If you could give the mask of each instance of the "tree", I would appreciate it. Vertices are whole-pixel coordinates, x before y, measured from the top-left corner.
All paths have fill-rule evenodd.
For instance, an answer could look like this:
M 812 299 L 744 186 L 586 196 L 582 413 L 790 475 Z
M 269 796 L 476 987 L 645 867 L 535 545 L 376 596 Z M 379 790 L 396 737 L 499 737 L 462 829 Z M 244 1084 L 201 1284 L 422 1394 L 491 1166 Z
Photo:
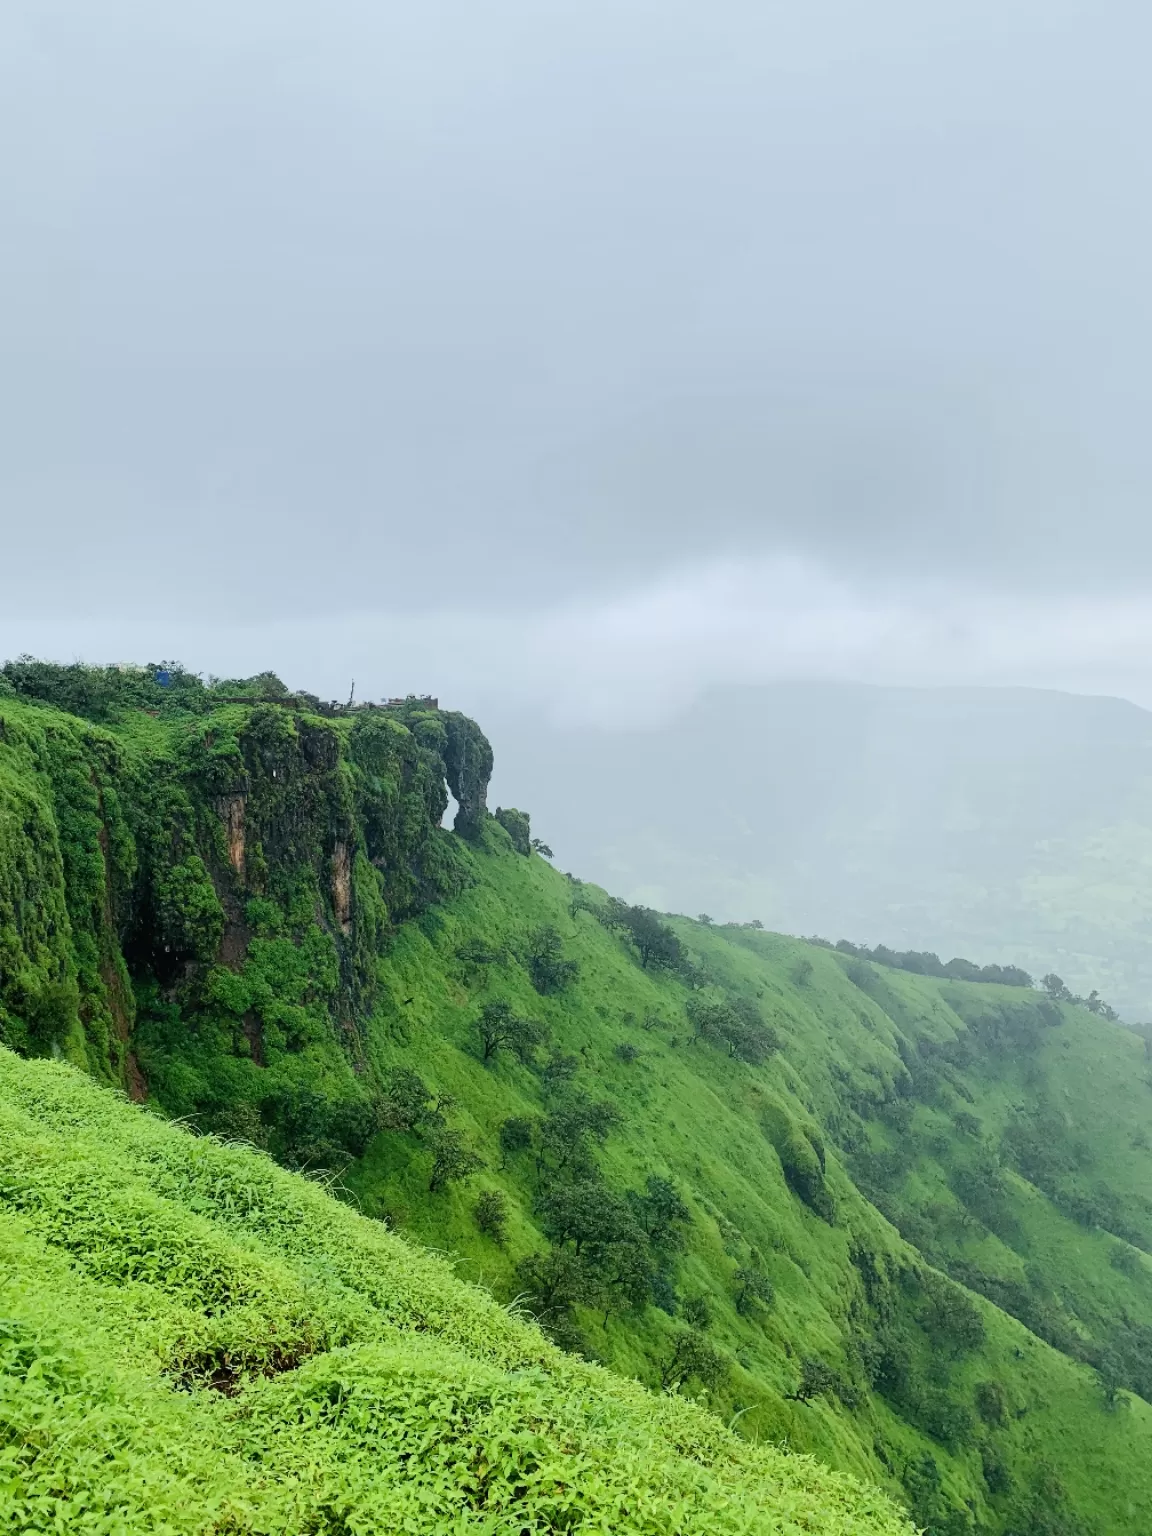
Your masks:
M 666 1391 L 670 1391 L 695 1378 L 707 1390 L 715 1390 L 726 1377 L 728 1368 L 723 1356 L 699 1332 L 686 1330 L 678 1334 L 671 1351 L 660 1366 L 660 1385 Z
M 492 1060 L 503 1046 L 513 1049 L 522 1060 L 528 1060 L 537 1046 L 546 1039 L 547 1033 L 544 1025 L 536 1021 L 525 1019 L 515 1014 L 507 1000 L 497 999 L 485 1004 L 475 1022 L 480 1038 L 484 1062 Z
M 638 1234 L 593 1251 L 590 1257 L 599 1285 L 604 1309 L 604 1324 L 614 1305 L 623 1305 L 640 1309 L 651 1299 L 655 1270 L 648 1245 Z
M 755 1003 L 750 998 L 738 997 L 731 1000 L 728 1006 L 729 1017 L 722 1021 L 721 1030 L 730 1055 L 755 1065 L 760 1064 L 781 1047 L 779 1037 L 771 1027 L 765 1024 Z
M 456 948 L 456 956 L 466 970 L 474 974 L 482 968 L 504 963 L 507 959 L 507 947 L 479 938 L 471 938 Z
M 723 1041 L 730 1019 L 730 1011 L 726 1003 L 715 999 L 694 995 L 689 997 L 685 1006 L 687 1015 L 693 1031 L 692 1036 L 693 1043 L 703 1040 Z
M 616 1046 L 614 1054 L 619 1061 L 626 1065 L 630 1065 L 636 1062 L 641 1056 L 640 1049 L 632 1042 L 622 1042 Z
M 930 1270 L 925 1272 L 921 1282 L 925 1301 L 919 1320 L 935 1343 L 949 1346 L 953 1358 L 982 1348 L 986 1335 L 984 1319 L 977 1305 L 962 1288 L 942 1275 Z
M 528 1300 L 534 1303 L 539 1317 L 545 1318 L 552 1314 L 569 1312 L 573 1306 L 588 1303 L 595 1299 L 596 1289 L 594 1279 L 581 1259 L 571 1249 L 559 1248 L 533 1254 L 521 1260 L 516 1269 L 517 1278 Z
M 801 1379 L 795 1391 L 785 1396 L 790 1400 L 808 1402 L 814 1397 L 834 1392 L 840 1384 L 840 1375 L 833 1367 L 819 1357 L 807 1356 L 801 1361 Z
M 697 918 L 697 922 L 705 926 L 712 926 L 714 921 L 712 917 L 706 913 L 700 913 Z
M 741 1059 L 753 1064 L 759 1064 L 780 1047 L 780 1041 L 775 1031 L 765 1024 L 754 1001 L 745 997 L 725 999 L 691 996 L 686 1005 L 686 1011 L 693 1028 L 693 1041 L 706 1040 L 725 1047 L 731 1057 Z
M 639 1230 L 628 1202 L 610 1190 L 597 1177 L 570 1183 L 553 1183 L 541 1194 L 538 1203 L 544 1229 L 553 1242 L 560 1245 L 571 1243 L 577 1254 L 606 1247 L 610 1244 L 635 1238 Z
M 1111 1413 L 1124 1403 L 1123 1390 L 1126 1384 L 1125 1375 L 1121 1361 L 1110 1351 L 1104 1351 L 1097 1366 L 1097 1379 L 1101 1390 L 1105 1408 Z
M 541 839 L 535 837 L 531 839 L 531 845 L 532 849 L 542 856 L 550 860 L 554 857 L 553 850 Z
M 711 1327 L 713 1320 L 712 1309 L 707 1297 L 701 1293 L 687 1296 L 681 1303 L 680 1312 L 684 1320 L 694 1329 L 702 1332 Z
M 541 1076 L 543 1092 L 550 1096 L 558 1094 L 570 1086 L 580 1067 L 580 1058 L 572 1053 L 554 1052 L 545 1064 Z
M 420 1076 L 410 1068 L 392 1067 L 383 1074 L 381 1087 L 380 1122 L 383 1129 L 406 1132 L 434 1129 L 443 1124 L 443 1115 L 438 1109 L 432 1094 Z
M 503 1164 L 506 1164 L 508 1157 L 530 1148 L 532 1144 L 534 1131 L 537 1122 L 527 1117 L 512 1116 L 506 1119 L 501 1124 L 499 1136 Z
M 572 1173 L 591 1166 L 590 1148 L 593 1142 L 602 1144 L 622 1117 L 616 1106 L 606 1101 L 594 1101 L 579 1093 L 572 1093 L 552 1109 L 541 1124 L 537 1156 L 537 1168 L 540 1173 L 550 1164 L 553 1174 Z
M 1008 1394 L 1003 1384 L 999 1380 L 989 1379 L 978 1383 L 975 1390 L 975 1400 L 977 1411 L 984 1422 L 991 1425 L 1003 1425 L 1008 1422 L 1009 1406 Z
M 1044 975 L 1041 979 L 1041 985 L 1049 998 L 1056 1002 L 1072 1000 L 1072 994 L 1062 979 L 1055 972 Z
M 648 1175 L 644 1194 L 629 1192 L 629 1199 L 643 1230 L 654 1245 L 670 1250 L 678 1250 L 684 1246 L 686 1229 L 692 1222 L 691 1211 L 671 1181 L 659 1175 Z
M 484 1234 L 489 1237 L 499 1246 L 503 1246 L 506 1239 L 508 1214 L 507 1197 L 502 1190 L 486 1190 L 479 1195 L 475 1204 L 473 1213 L 476 1226 Z
M 625 932 L 638 951 L 643 968 L 679 969 L 684 963 L 686 956 L 681 942 L 669 925 L 660 921 L 656 913 L 646 907 L 630 905 L 612 897 L 605 908 L 597 910 L 597 916 L 606 927 Z
M 534 987 L 542 995 L 550 995 L 561 991 L 575 980 L 580 970 L 576 961 L 564 958 L 562 937 L 553 925 L 544 924 L 533 929 L 527 940 L 525 964 Z
M 760 1253 L 753 1247 L 748 1265 L 737 1269 L 733 1277 L 737 1290 L 735 1302 L 737 1312 L 743 1316 L 753 1316 L 761 1306 L 770 1306 L 774 1298 L 774 1289 L 767 1275 L 762 1272 Z
M 461 1132 L 452 1130 L 441 1130 L 433 1144 L 433 1162 L 429 1191 L 434 1192 L 442 1190 L 451 1182 L 463 1180 L 484 1166 L 483 1161 L 469 1145 Z

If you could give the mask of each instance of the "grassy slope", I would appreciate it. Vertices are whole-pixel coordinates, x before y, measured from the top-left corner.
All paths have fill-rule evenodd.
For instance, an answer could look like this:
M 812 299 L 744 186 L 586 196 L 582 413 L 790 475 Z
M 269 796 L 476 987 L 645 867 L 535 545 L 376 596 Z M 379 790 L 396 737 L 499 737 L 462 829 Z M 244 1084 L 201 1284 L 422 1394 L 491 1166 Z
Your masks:
M 833 1402 L 789 1403 L 802 1353 L 844 1362 L 857 1278 L 848 1257 L 852 1234 L 880 1252 L 900 1252 L 900 1239 L 857 1192 L 833 1153 L 829 1176 L 840 1206 L 838 1224 L 830 1228 L 789 1191 L 778 1159 L 761 1129 L 762 1105 L 772 1095 L 825 1128 L 836 1125 L 856 1086 L 876 1094 L 905 1076 L 898 1040 L 967 1034 L 962 1013 L 1032 1005 L 1013 989 L 944 985 L 894 972 L 884 974 L 896 1020 L 849 979 L 838 957 L 782 937 L 680 925 L 715 977 L 733 990 L 760 993 L 786 1045 L 778 1058 L 757 1069 L 688 1041 L 683 989 L 674 981 L 650 977 L 587 913 L 569 914 L 570 886 L 539 859 L 525 860 L 505 850 L 480 859 L 481 880 L 454 903 L 403 929 L 383 967 L 387 994 L 371 1038 L 379 1063 L 414 1063 L 436 1086 L 454 1094 L 490 1166 L 471 1187 L 427 1194 L 428 1155 L 412 1139 L 382 1134 L 347 1181 L 367 1211 L 390 1215 L 422 1238 L 459 1254 L 464 1271 L 512 1295 L 514 1259 L 540 1243 L 533 1225 L 531 1171 L 515 1163 L 502 1172 L 495 1134 L 503 1117 L 540 1108 L 539 1077 L 508 1056 L 485 1068 L 478 1059 L 470 1022 L 485 996 L 505 996 L 549 1022 L 564 1049 L 581 1053 L 586 1086 L 625 1105 L 627 1125 L 606 1149 L 607 1176 L 618 1186 L 640 1187 L 649 1172 L 671 1175 L 691 1196 L 695 1219 L 679 1290 L 708 1294 L 717 1318 L 714 1334 L 735 1360 L 732 1382 L 716 1404 L 723 1413 L 740 1410 L 748 1433 L 804 1447 L 833 1462 L 879 1479 L 930 1449 L 957 1504 L 970 1503 L 985 1529 L 1002 1529 L 1005 1503 L 987 1496 L 976 1447 L 947 1448 L 912 1425 L 877 1394 L 853 1414 Z M 1135 1397 L 1119 1412 L 1105 1412 L 1095 1378 L 994 1308 L 986 1307 L 987 1347 L 949 1369 L 950 1390 L 969 1403 L 978 1380 L 1004 1380 L 1020 1417 L 993 1437 L 1022 1487 L 1042 1458 L 1057 1464 L 1073 1502 L 1112 1531 L 1140 1531 L 1152 1520 L 1152 1481 L 1143 1459 L 1152 1429 L 1152 1408 Z M 560 998 L 539 998 L 515 962 L 469 986 L 452 955 L 462 938 L 476 933 L 513 939 L 535 920 L 556 923 L 581 966 L 581 980 Z M 650 1380 L 676 1326 L 662 1311 L 649 1307 L 642 1315 L 583 1320 L 591 1346 L 613 1365 Z M 1039 1070 L 1066 1071 L 1077 1051 L 1092 1054 L 1103 1091 L 1106 1073 L 1124 1077 L 1136 1046 L 1127 1034 L 1074 1011 L 1065 1027 L 1044 1042 Z M 765 1255 L 777 1302 L 759 1322 L 740 1317 L 733 1306 L 733 1272 L 755 1244 Z M 505 1188 L 515 1208 L 509 1248 L 503 1251 L 477 1233 L 470 1215 L 476 1186 Z M 1147 1089 L 1128 1086 L 1130 1113 L 1149 1123 Z M 990 1094 L 1013 1095 L 994 1064 L 987 1073 Z M 638 1046 L 640 1059 L 625 1067 L 613 1053 L 622 1042 Z M 1081 1243 L 1104 1251 L 1111 1239 L 1076 1228 Z M 1098 1262 L 1086 1267 L 1092 1281 L 1124 1279 Z M 1071 1225 L 1045 1208 L 1043 1227 L 1048 1236 Z M 1129 1148 L 1135 1185 L 1148 1154 Z M 642 1026 L 650 1010 L 672 1022 L 665 1030 Z M 801 986 L 793 979 L 805 959 L 813 968 Z
M 534 1329 L 455 1277 L 450 1268 L 249 1149 L 227 1146 L 166 1125 L 61 1064 L 22 1061 L 0 1048 L 0 1525 L 13 1531 L 128 1532 L 303 1532 L 339 1536 L 371 1531 L 523 1533 L 588 1528 L 647 1533 L 896 1533 L 904 1527 L 881 1497 L 805 1459 L 739 1441 L 691 1403 L 656 1396 L 556 1350 Z

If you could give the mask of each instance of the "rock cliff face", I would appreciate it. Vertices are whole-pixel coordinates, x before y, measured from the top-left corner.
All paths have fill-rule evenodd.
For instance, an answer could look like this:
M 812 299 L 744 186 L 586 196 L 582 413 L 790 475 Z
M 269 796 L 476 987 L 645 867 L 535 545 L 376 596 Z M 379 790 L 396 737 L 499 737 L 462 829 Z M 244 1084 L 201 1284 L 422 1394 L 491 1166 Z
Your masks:
M 220 1056 L 209 1046 L 224 1037 L 271 1079 L 272 1138 L 299 1113 L 292 1063 L 305 1055 L 321 1067 L 331 1104 L 362 1108 L 360 1021 L 372 1002 L 379 954 L 393 925 L 459 889 L 468 878 L 468 852 L 459 839 L 441 828 L 450 786 L 460 805 L 455 831 L 474 839 L 483 825 L 492 749 L 473 721 L 410 701 L 394 709 L 370 709 L 328 719 L 271 703 L 213 705 L 211 694 L 147 709 L 100 700 L 99 721 L 76 716 L 7 686 L 0 694 L 0 1040 L 27 1054 L 64 1056 L 143 1098 L 151 1075 L 171 1073 L 164 1043 L 176 1032 L 205 1041 L 205 1063 Z M 232 1097 L 207 1066 L 202 1081 L 189 1080 L 185 1062 L 181 1094 L 209 1114 Z

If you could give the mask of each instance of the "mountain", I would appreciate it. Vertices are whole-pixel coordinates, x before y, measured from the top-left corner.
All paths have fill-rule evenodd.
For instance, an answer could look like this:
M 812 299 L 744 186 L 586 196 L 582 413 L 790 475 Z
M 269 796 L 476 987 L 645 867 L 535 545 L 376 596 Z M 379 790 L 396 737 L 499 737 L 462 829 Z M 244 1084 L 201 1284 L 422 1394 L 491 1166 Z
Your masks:
M 0 703 L 0 1238 L 3 1488 L 15 1529 L 53 1529 L 62 1498 L 97 1530 L 205 1530 L 469 1530 L 899 1530 L 885 1495 L 934 1536 L 1137 1536 L 1152 1525 L 1152 1080 L 1143 1036 L 998 972 L 996 982 L 927 974 L 758 929 L 662 917 L 557 871 L 534 849 L 525 813 L 486 808 L 492 754 L 478 725 L 424 700 L 343 711 L 288 691 L 272 677 L 206 686 L 175 668 L 99 671 L 22 663 L 4 669 Z M 458 831 L 440 827 L 451 788 Z
M 1084 996 L 1095 988 L 1128 1019 L 1152 1018 L 1152 715 L 1122 700 L 1019 689 L 897 689 L 800 683 L 713 691 L 662 727 L 607 730 L 559 725 L 545 713 L 489 712 L 485 725 L 496 746 L 498 794 L 528 804 L 562 865 L 652 906 L 736 921 L 757 917 L 771 928 L 1024 965 L 1038 975 L 1054 970 Z

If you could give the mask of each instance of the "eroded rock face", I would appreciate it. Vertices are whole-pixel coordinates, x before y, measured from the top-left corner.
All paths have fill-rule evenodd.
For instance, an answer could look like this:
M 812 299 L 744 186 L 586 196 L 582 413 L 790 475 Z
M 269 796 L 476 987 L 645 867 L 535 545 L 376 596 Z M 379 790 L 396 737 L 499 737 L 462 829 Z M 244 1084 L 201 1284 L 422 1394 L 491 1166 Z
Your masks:
M 243 879 L 244 874 L 246 841 L 245 794 L 238 793 L 220 798 L 217 808 L 226 830 L 229 864 L 238 878 Z
M 334 914 L 343 932 L 347 933 L 352 927 L 352 900 L 351 877 L 352 859 L 351 850 L 347 842 L 339 841 L 335 844 L 331 857 L 331 891 Z
M 467 838 L 479 838 L 486 811 L 486 797 L 493 766 L 493 753 L 489 742 L 477 724 L 458 712 L 446 712 L 442 715 L 446 733 L 443 755 L 447 783 L 459 807 L 453 825 L 454 831 Z

